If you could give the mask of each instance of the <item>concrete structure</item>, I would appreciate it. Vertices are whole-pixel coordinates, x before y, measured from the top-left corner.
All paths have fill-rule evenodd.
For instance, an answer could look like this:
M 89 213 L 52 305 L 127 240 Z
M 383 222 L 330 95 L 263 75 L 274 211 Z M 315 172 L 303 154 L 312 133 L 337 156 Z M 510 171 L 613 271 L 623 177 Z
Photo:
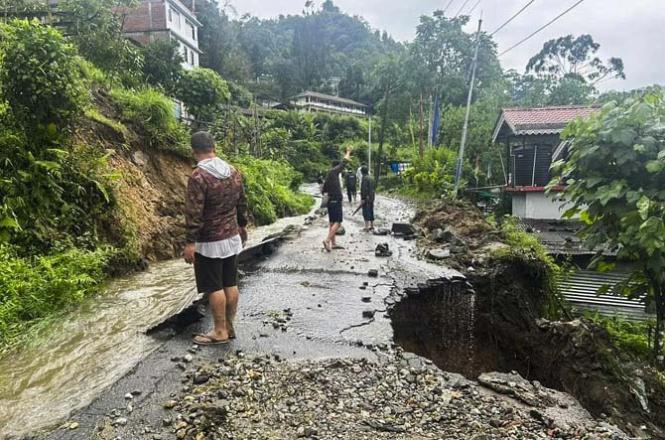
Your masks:
M 364 104 L 348 99 L 316 92 L 306 91 L 295 96 L 291 100 L 291 104 L 295 107 L 302 110 L 312 112 L 321 112 L 362 116 L 366 115 L 368 110 L 368 106 Z
M 564 210 L 563 206 L 565 202 L 559 197 L 545 195 L 545 188 L 550 180 L 550 167 L 553 162 L 566 157 L 569 143 L 561 140 L 560 135 L 564 128 L 575 119 L 588 116 L 599 110 L 597 107 L 583 106 L 561 106 L 557 107 L 531 108 L 504 108 L 497 122 L 493 137 L 494 142 L 504 143 L 507 162 L 506 176 L 507 180 L 506 191 L 512 195 L 512 214 L 520 218 L 541 219 L 561 219 Z
M 198 30 L 201 24 L 197 19 L 193 11 L 179 0 L 142 0 L 136 8 L 122 9 L 123 19 L 123 31 L 125 35 L 141 44 L 146 45 L 161 39 L 169 39 L 177 42 L 184 60 L 183 67 L 192 68 L 199 66 L 200 49 L 198 43 Z

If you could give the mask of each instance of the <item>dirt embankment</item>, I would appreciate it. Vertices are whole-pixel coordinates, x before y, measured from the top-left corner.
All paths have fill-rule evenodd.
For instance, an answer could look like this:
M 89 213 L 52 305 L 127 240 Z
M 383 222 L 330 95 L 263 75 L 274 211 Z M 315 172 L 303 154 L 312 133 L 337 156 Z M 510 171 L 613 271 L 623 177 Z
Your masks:
M 95 95 L 96 109 L 101 116 L 86 119 L 76 131 L 77 144 L 90 148 L 95 148 L 109 153 L 108 161 L 109 173 L 113 188 L 111 196 L 115 199 L 118 208 L 111 221 L 103 225 L 108 241 L 121 246 L 134 246 L 145 260 L 152 261 L 174 258 L 180 254 L 185 238 L 184 200 L 187 181 L 192 169 L 193 161 L 165 149 L 151 145 L 146 134 L 130 124 L 121 124 L 119 112 L 112 102 L 102 94 Z
M 639 438 L 665 438 L 665 382 L 662 374 L 620 352 L 604 329 L 586 320 L 554 321 L 544 319 L 553 300 L 559 301 L 547 288 L 543 264 L 535 259 L 512 257 L 494 258 L 490 250 L 502 246 L 500 233 L 487 222 L 480 211 L 463 203 L 453 202 L 432 207 L 420 212 L 415 219 L 425 235 L 420 242 L 422 253 L 430 259 L 439 261 L 442 265 L 455 267 L 465 273 L 473 289 L 461 295 L 444 288 L 419 287 L 413 295 L 409 294 L 391 312 L 396 341 L 403 347 L 431 359 L 442 368 L 460 372 L 472 378 L 489 371 L 518 371 L 524 378 L 573 395 L 594 417 L 603 418 Z M 446 258 L 436 258 L 431 249 L 449 249 Z
M 500 235 L 496 228 L 489 224 L 481 211 L 466 201 L 456 200 L 445 200 L 417 212 L 414 222 L 422 231 L 422 237 L 419 243 L 422 256 L 430 260 L 438 261 L 447 266 L 465 273 L 474 268 L 485 265 L 492 249 L 502 246 Z

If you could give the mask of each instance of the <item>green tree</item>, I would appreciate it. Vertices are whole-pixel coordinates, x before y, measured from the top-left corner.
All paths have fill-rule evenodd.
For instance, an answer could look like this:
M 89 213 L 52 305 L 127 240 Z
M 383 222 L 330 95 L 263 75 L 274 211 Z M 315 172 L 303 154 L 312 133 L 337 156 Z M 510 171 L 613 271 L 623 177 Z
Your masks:
M 564 78 L 571 75 L 592 86 L 609 77 L 625 79 L 624 67 L 622 59 L 614 57 L 605 62 L 595 55 L 601 46 L 594 41 L 591 35 L 585 34 L 577 37 L 570 35 L 547 41 L 540 52 L 530 59 L 527 65 L 527 73 L 533 72 L 540 76 L 556 79 Z
M 178 98 L 182 101 L 195 118 L 204 122 L 213 120 L 220 110 L 220 106 L 230 99 L 230 93 L 227 83 L 215 71 L 205 68 L 197 68 L 185 72 L 179 84 Z
M 123 35 L 122 26 L 124 14 L 140 3 L 136 0 L 61 0 L 55 3 L 55 12 L 59 13 L 62 18 L 55 23 L 69 39 L 75 43 L 81 55 L 103 70 L 131 85 L 136 85 L 140 80 L 141 71 L 143 61 L 139 47 Z
M 150 44 L 144 48 L 144 56 L 143 75 L 147 83 L 153 86 L 160 88 L 169 94 L 174 94 L 177 89 L 177 85 L 182 77 L 183 71 L 182 64 L 184 60 L 180 52 L 178 43 L 174 40 L 159 40 Z
M 556 177 L 552 184 L 565 181 L 565 198 L 572 206 L 565 216 L 580 215 L 585 224 L 580 234 L 591 249 L 615 251 L 618 258 L 635 262 L 635 267 L 631 279 L 624 287 L 627 294 L 648 293 L 648 298 L 655 306 L 657 316 L 654 349 L 654 356 L 660 355 L 665 307 L 665 190 L 665 105 L 662 95 L 652 94 L 639 99 L 631 99 L 620 105 L 613 102 L 605 105 L 600 113 L 587 119 L 573 122 L 563 135 L 574 140 L 570 150 L 570 157 L 564 162 L 557 162 L 553 167 Z
M 40 139 L 31 139 L 37 143 L 46 136 L 53 138 L 57 136 L 59 130 L 68 128 L 76 116 L 81 113 L 86 97 L 75 47 L 65 41 L 64 37 L 54 28 L 42 25 L 36 20 L 15 20 L 0 26 L 0 94 L 1 100 L 9 103 L 11 115 L 21 128 L 33 135 L 39 134 Z

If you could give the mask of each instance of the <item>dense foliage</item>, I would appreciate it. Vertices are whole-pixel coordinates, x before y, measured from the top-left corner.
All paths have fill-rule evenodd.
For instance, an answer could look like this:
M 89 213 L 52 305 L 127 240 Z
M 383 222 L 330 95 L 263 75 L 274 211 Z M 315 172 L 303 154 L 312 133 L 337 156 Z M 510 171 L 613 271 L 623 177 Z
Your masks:
M 38 21 L 16 20 L 0 26 L 0 62 L 2 66 L 0 70 L 0 93 L 4 101 L 11 104 L 11 117 L 22 130 L 28 130 L 33 135 L 49 135 L 52 139 L 58 131 L 68 127 L 76 115 L 80 113 L 86 96 L 77 62 L 77 53 L 75 47 L 70 44 L 54 29 L 40 25 Z
M 656 308 L 657 320 L 654 354 L 660 355 L 660 340 L 665 312 L 665 191 L 665 106 L 662 95 L 653 94 L 637 99 L 630 99 L 620 105 L 614 102 L 606 104 L 599 115 L 572 123 L 564 134 L 574 139 L 568 160 L 554 165 L 554 169 L 566 184 L 565 195 L 572 207 L 566 214 L 569 218 L 579 214 L 585 225 L 581 234 L 589 248 L 616 252 L 617 258 L 637 262 L 630 281 L 623 286 L 626 294 L 634 295 L 646 292 Z
M 120 107 L 123 120 L 129 124 L 133 124 L 145 134 L 152 147 L 165 149 L 178 152 L 189 156 L 189 134 L 187 129 L 177 121 L 174 115 L 174 102 L 155 89 L 147 87 L 139 90 L 132 90 L 121 88 L 115 88 L 110 91 L 111 97 Z
M 0 245 L 0 351 L 10 342 L 17 339 L 27 329 L 27 325 L 52 314 L 56 311 L 80 302 L 86 297 L 94 293 L 96 289 L 105 278 L 104 273 L 109 256 L 109 250 L 88 251 L 72 249 L 57 254 L 35 257 L 20 257 L 8 246 Z
M 221 110 L 220 106 L 229 100 L 230 95 L 227 83 L 216 73 L 210 69 L 202 68 L 197 68 L 185 72 L 179 82 L 177 95 L 191 113 L 197 120 L 209 122 L 214 120 Z

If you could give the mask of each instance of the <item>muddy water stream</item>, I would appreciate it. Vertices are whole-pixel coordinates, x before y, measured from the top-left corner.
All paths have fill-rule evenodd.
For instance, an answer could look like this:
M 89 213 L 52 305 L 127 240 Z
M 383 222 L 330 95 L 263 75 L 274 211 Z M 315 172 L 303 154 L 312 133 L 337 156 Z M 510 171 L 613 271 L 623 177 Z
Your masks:
M 180 260 L 173 260 L 152 265 L 148 271 L 111 282 L 102 294 L 87 300 L 73 311 L 64 315 L 54 323 L 39 331 L 29 345 L 0 359 L 0 439 L 10 435 L 19 435 L 48 427 L 67 418 L 70 413 L 87 405 L 105 389 L 119 379 L 159 346 L 159 341 L 145 334 L 152 328 L 191 305 L 199 297 L 194 288 L 193 269 Z M 288 225 L 302 225 L 306 216 L 281 219 L 271 225 L 258 228 L 251 232 L 249 247 L 259 244 L 263 238 L 281 231 Z M 307 187 L 308 192 L 312 193 L 314 188 Z

